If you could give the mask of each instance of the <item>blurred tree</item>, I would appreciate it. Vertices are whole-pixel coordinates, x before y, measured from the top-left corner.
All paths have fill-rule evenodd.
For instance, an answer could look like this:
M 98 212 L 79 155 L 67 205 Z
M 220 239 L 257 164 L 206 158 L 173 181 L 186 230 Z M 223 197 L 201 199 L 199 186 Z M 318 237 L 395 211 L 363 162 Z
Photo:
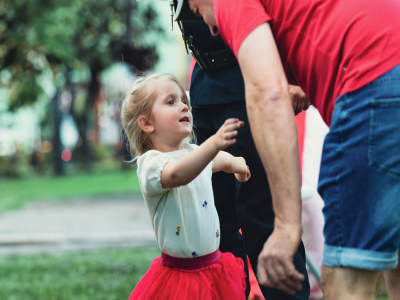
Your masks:
M 139 9 L 136 1 L 128 0 L 85 0 L 83 5 L 78 13 L 78 19 L 80 23 L 76 25 L 81 29 L 75 36 L 75 41 L 77 56 L 86 63 L 90 71 L 90 81 L 88 87 L 88 96 L 86 102 L 84 113 L 78 114 L 74 109 L 74 117 L 77 123 L 79 132 L 82 139 L 82 146 L 77 150 L 75 154 L 81 157 L 86 163 L 91 164 L 92 158 L 86 135 L 88 123 L 93 115 L 93 106 L 98 95 L 100 87 L 98 79 L 100 72 L 110 65 L 114 62 L 123 60 L 133 66 L 138 73 L 149 69 L 157 62 L 158 57 L 154 43 L 146 41 L 146 37 L 153 34 L 158 35 L 162 34 L 162 30 L 156 21 L 157 15 L 151 6 L 143 7 Z
M 76 12 L 79 8 L 76 0 L 69 1 L 63 0 L 58 1 L 48 0 L 37 1 L 27 0 L 1 0 L 0 5 L 0 58 L 1 84 L 10 90 L 9 110 L 14 111 L 20 107 L 35 102 L 43 91 L 37 80 L 44 70 L 50 67 L 56 74 L 58 65 L 65 62 L 72 65 L 78 61 L 69 42 L 74 35 L 76 19 Z
M 136 0 L 0 0 L 0 86 L 7 88 L 10 92 L 8 107 L 10 111 L 14 111 L 20 107 L 34 103 L 44 92 L 39 82 L 43 73 L 50 69 L 53 74 L 53 81 L 57 89 L 70 89 L 74 95 L 74 85 L 87 81 L 87 96 L 83 104 L 77 105 L 73 103 L 71 112 L 76 122 L 82 143 L 76 154 L 81 161 L 91 164 L 92 156 L 87 137 L 88 128 L 93 127 L 93 106 L 100 89 L 99 74 L 113 63 L 122 60 L 132 65 L 138 73 L 149 69 L 159 60 L 155 47 L 156 39 L 163 31 L 156 21 L 157 15 L 150 5 L 138 7 Z M 90 76 L 79 76 L 87 69 Z M 57 97 L 53 97 L 52 106 L 56 105 Z M 54 124 L 53 128 L 59 128 L 59 124 Z

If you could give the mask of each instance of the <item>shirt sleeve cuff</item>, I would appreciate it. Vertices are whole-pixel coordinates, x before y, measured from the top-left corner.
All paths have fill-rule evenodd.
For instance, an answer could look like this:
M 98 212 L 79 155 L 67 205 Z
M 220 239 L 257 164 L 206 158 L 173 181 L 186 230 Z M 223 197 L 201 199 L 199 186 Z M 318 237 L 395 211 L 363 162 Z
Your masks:
M 240 32 L 238 36 L 236 37 L 232 46 L 232 51 L 233 51 L 236 58 L 238 61 L 238 52 L 241 45 L 248 35 L 258 27 L 264 23 L 265 23 L 271 20 L 271 18 L 267 15 L 260 15 L 248 22 Z

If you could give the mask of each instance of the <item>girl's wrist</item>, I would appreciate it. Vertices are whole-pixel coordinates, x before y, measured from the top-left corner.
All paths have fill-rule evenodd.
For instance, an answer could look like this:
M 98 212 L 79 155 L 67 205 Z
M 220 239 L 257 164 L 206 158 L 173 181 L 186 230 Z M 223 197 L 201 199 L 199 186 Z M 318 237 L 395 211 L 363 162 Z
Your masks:
M 218 146 L 217 139 L 215 135 L 211 136 L 209 139 L 210 143 L 217 153 L 220 151 L 220 150 Z
M 240 171 L 234 173 L 242 174 L 247 173 L 247 166 L 244 158 L 242 157 L 235 157 L 235 159 L 237 162 L 237 167 Z

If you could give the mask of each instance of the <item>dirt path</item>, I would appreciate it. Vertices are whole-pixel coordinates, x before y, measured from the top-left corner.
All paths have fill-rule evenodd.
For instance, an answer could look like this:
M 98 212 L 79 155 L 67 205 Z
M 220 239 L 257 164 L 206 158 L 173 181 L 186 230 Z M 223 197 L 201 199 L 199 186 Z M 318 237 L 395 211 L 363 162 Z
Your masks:
M 26 254 L 42 252 L 54 252 L 111 247 L 132 247 L 148 245 L 156 245 L 155 237 L 147 210 L 140 195 L 126 197 L 109 197 L 98 199 L 71 199 L 59 202 L 35 202 L 20 210 L 7 212 L 0 215 L 0 254 Z

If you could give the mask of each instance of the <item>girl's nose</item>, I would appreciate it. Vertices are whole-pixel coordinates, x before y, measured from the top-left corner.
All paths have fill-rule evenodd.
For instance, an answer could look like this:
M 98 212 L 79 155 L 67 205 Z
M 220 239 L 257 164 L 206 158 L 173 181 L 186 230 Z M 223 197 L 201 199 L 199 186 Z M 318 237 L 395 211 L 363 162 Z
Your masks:
M 182 104 L 181 111 L 186 112 L 189 110 L 187 104 L 183 103 Z

